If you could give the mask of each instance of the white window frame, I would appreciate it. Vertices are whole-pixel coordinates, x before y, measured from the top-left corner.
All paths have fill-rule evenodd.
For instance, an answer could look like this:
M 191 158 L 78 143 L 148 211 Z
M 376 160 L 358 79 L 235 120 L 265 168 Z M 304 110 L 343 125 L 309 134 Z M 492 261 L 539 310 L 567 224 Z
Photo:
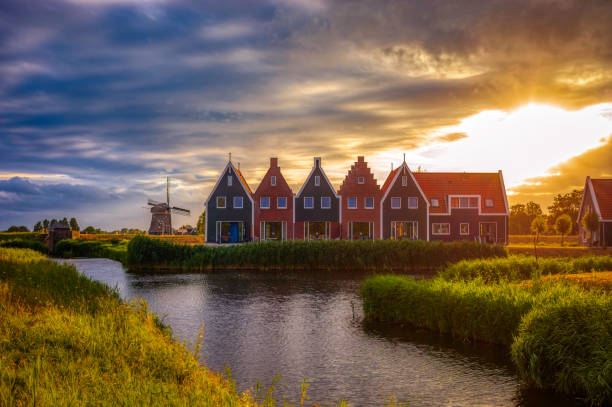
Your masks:
M 304 197 L 303 200 L 303 205 L 304 209 L 314 209 L 314 197 Z M 310 199 L 312 203 L 312 205 L 310 206 L 306 206 L 306 203 L 307 199 Z
M 433 208 L 439 208 L 440 206 L 440 202 L 439 198 L 431 198 L 430 200 L 432 209 Z M 434 203 L 435 201 L 435 205 Z
M 401 209 L 401 197 L 391 197 L 391 209 Z M 398 199 L 399 201 L 399 206 L 395 206 L 393 205 L 394 199 Z
M 263 209 L 269 209 L 271 201 L 269 196 L 263 196 L 261 197 L 260 198 L 260 208 Z M 266 197 L 268 201 L 268 202 L 267 206 L 264 206 L 263 201 Z
M 277 197 L 277 209 L 286 209 L 287 207 L 287 201 L 288 203 L 287 197 Z M 280 199 L 285 199 L 285 202 L 284 206 L 281 206 L 280 201 Z
M 418 209 L 418 198 L 416 197 L 408 197 L 407 204 L 409 209 Z M 415 200 L 413 201 L 417 203 L 416 204 L 415 206 L 411 206 L 410 204 L 411 200 Z
M 391 224 L 391 234 L 393 239 L 397 239 L 397 223 L 412 223 L 413 225 L 413 236 L 408 239 L 414 240 L 418 239 L 418 228 L 419 222 L 417 221 L 392 221 Z
M 405 187 L 408 185 L 408 176 L 406 175 L 402 175 L 402 186 Z
M 314 185 L 318 187 L 319 185 L 320 187 L 320 176 L 316 175 L 314 179 Z
M 233 184 L 233 176 L 229 175 L 228 174 L 227 180 L 227 184 L 228 186 L 232 186 Z
M 494 206 L 494 202 L 493 198 L 488 197 L 490 198 L 485 198 L 485 207 L 488 208 L 493 208 Z
M 460 235 L 465 236 L 470 234 L 470 224 L 466 222 L 461 222 L 459 226 Z M 467 232 L 465 233 L 462 232 L 462 227 L 463 225 L 467 225 Z
M 357 197 L 348 197 L 347 200 L 347 209 L 357 209 Z M 351 204 L 351 200 L 354 200 L 354 204 L 352 207 Z
M 332 205 L 331 197 L 327 196 L 323 196 L 320 198 L 321 202 L 321 209 L 331 209 Z M 323 201 L 324 199 L 328 199 L 329 201 L 329 206 L 324 206 Z
M 364 200 L 364 208 L 367 209 L 374 209 L 375 206 L 374 197 L 365 197 Z M 372 206 L 368 206 L 367 204 L 367 200 L 370 199 L 372 200 Z
M 227 207 L 227 200 L 225 196 L 217 196 L 216 199 L 216 208 L 223 209 Z M 222 198 L 223 198 L 223 206 L 219 206 L 219 199 Z
M 272 186 L 276 186 L 276 176 L 272 175 L 270 178 L 270 185 Z
M 233 208 L 236 209 L 242 209 L 244 206 L 244 198 L 241 196 L 234 196 L 233 199 Z M 236 200 L 239 199 L 240 199 L 241 205 L 239 206 L 236 205 Z
M 358 177 L 358 184 L 364 184 L 365 182 L 365 177 Z
M 432 235 L 450 235 L 450 223 L 432 223 Z M 447 233 L 439 233 L 441 232 L 436 233 L 435 231 L 435 227 L 437 226 L 441 229 L 443 224 L 444 226 L 445 224 L 447 231 Z

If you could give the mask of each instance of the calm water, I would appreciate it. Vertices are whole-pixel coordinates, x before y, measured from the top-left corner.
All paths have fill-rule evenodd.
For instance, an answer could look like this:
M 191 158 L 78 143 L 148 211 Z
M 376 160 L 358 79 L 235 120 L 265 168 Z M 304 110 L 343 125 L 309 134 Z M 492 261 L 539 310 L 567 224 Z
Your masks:
M 378 406 L 393 395 L 396 400 L 409 401 L 411 406 L 575 406 L 572 401 L 560 396 L 522 389 L 504 349 L 481 344 L 469 344 L 451 341 L 448 337 L 422 330 L 363 324 L 361 306 L 357 293 L 365 274 L 355 274 L 275 273 L 229 272 L 213 274 L 191 274 L 147 275 L 126 273 L 120 263 L 105 259 L 77 259 L 69 261 L 88 276 L 117 287 L 125 298 L 143 297 L 172 329 L 177 338 L 195 341 L 200 328 L 204 324 L 203 362 L 213 370 L 221 371 L 228 365 L 240 389 L 252 387 L 259 378 L 264 386 L 269 385 L 276 374 L 281 376 L 280 389 L 293 403 L 298 399 L 301 381 L 306 377 L 311 385 L 307 392 L 311 400 L 328 404 L 345 398 L 354 406 Z

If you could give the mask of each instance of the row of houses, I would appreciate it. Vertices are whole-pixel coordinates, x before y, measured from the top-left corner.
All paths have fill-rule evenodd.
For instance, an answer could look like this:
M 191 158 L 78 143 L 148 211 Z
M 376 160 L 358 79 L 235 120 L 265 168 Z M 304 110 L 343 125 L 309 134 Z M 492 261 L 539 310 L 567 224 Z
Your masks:
M 391 170 L 382 186 L 379 185 L 363 156 L 359 156 L 349 170 L 337 192 L 324 172 L 320 157 L 315 157 L 312 169 L 298 192 L 294 193 L 283 176 L 277 158 L 270 158 L 270 166 L 255 192 L 251 190 L 240 170 L 229 160 L 206 201 L 206 240 L 212 243 L 235 243 L 249 241 L 284 240 L 376 239 L 475 240 L 491 243 L 506 244 L 508 240 L 508 220 L 509 212 L 502 172 L 484 173 L 412 172 L 405 161 L 398 167 Z

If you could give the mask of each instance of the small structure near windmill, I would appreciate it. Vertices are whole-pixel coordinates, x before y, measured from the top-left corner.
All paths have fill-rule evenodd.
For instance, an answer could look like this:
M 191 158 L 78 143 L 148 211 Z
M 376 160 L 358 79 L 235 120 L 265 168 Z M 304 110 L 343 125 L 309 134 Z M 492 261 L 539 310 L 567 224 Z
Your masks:
M 168 235 L 172 234 L 172 219 L 171 217 L 172 213 L 186 216 L 190 216 L 190 210 L 182 208 L 170 206 L 170 197 L 169 178 L 168 176 L 166 182 L 167 192 L 167 201 L 164 203 L 149 199 L 147 204 L 151 206 L 151 213 L 152 215 L 150 227 L 148 233 L 151 235 Z
M 48 234 L 45 240 L 45 243 L 51 253 L 53 251 L 55 246 L 59 241 L 72 238 L 72 232 L 68 224 L 61 222 L 53 222 L 48 228 Z

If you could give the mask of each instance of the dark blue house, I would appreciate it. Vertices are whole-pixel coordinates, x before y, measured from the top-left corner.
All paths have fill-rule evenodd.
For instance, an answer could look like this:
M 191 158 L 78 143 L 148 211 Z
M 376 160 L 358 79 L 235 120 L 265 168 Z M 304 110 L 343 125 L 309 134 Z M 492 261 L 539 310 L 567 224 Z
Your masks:
M 229 161 L 211 192 L 205 203 L 206 215 L 206 241 L 212 243 L 235 243 L 251 241 L 253 236 L 254 204 L 251 191 L 246 181 L 239 170 Z

